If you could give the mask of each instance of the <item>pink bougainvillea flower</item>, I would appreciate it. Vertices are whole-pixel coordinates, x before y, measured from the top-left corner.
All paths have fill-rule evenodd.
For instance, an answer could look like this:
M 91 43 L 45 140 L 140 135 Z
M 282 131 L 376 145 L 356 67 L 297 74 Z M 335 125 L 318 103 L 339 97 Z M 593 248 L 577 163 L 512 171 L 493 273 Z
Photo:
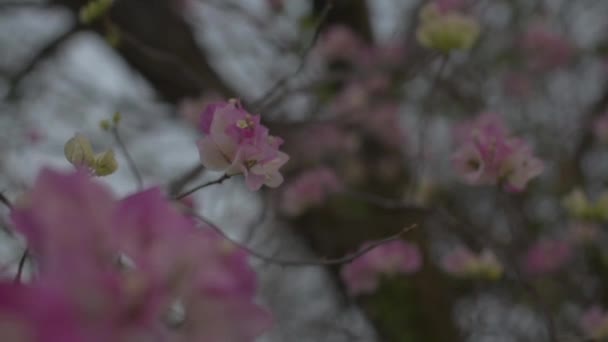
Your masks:
M 270 318 L 267 312 L 254 303 L 255 289 L 255 275 L 248 265 L 246 253 L 222 238 L 210 229 L 198 229 L 192 220 L 185 216 L 156 188 L 137 193 L 119 201 L 115 200 L 106 188 L 94 182 L 85 172 L 64 174 L 44 169 L 23 203 L 13 209 L 12 216 L 16 228 L 26 236 L 33 257 L 38 267 L 32 284 L 48 287 L 58 292 L 68 306 L 73 309 L 78 325 L 85 333 L 88 341 L 251 341 L 270 325 Z M 181 316 L 171 315 L 177 308 L 181 310 Z M 234 321 L 235 316 L 247 322 Z
M 319 41 L 318 49 L 321 55 L 327 60 L 331 62 L 337 60 L 355 62 L 360 56 L 365 44 L 356 35 L 352 30 L 345 26 L 341 25 L 335 25 L 327 29 Z
M 417 246 L 408 242 L 401 240 L 397 240 L 386 243 L 374 248 L 343 267 L 341 271 L 341 276 L 347 287 L 350 294 L 354 295 L 367 294 L 374 292 L 379 285 L 382 276 L 393 276 L 399 274 L 410 274 L 419 270 L 422 264 L 422 257 L 420 251 Z M 366 248 L 367 244 L 361 247 Z
M 341 188 L 341 183 L 332 169 L 325 167 L 320 167 L 306 171 L 301 174 L 285 187 L 283 194 L 283 198 L 282 205 L 285 212 L 290 215 L 300 215 L 308 208 L 312 206 L 318 205 L 323 203 L 328 195 L 337 191 Z
M 267 128 L 260 123 L 260 117 L 252 115 L 244 110 L 237 101 L 210 104 L 202 114 L 200 127 L 205 136 L 197 143 L 202 164 L 211 170 L 222 171 L 229 175 L 244 174 L 248 188 L 252 190 L 257 190 L 263 185 L 271 187 L 278 187 L 284 180 L 279 170 L 289 159 L 288 155 L 278 149 L 284 141 L 277 137 L 269 136 Z
M 491 185 L 500 184 L 504 186 L 505 190 L 515 192 L 524 190 L 528 182 L 542 173 L 545 164 L 533 155 L 531 147 L 524 141 L 518 138 L 511 137 L 503 122 L 497 114 L 484 114 L 473 120 L 457 126 L 454 131 L 455 141 L 460 144 L 459 148 L 452 156 L 452 163 L 459 176 L 469 185 Z
M 536 23 L 530 26 L 521 39 L 521 46 L 527 58 L 531 68 L 538 71 L 548 71 L 568 65 L 574 56 L 575 49 L 571 42 L 561 35 L 548 29 L 544 24 Z
M 553 273 L 559 270 L 569 262 L 573 255 L 572 246 L 568 242 L 561 240 L 547 239 L 543 239 L 531 246 L 527 252 L 524 259 L 524 268 L 529 274 L 536 275 L 544 275 Z
M 85 342 L 94 340 L 85 339 L 76 315 L 68 301 L 59 293 L 49 288 L 11 283 L 0 283 L 0 341 L 13 342 Z

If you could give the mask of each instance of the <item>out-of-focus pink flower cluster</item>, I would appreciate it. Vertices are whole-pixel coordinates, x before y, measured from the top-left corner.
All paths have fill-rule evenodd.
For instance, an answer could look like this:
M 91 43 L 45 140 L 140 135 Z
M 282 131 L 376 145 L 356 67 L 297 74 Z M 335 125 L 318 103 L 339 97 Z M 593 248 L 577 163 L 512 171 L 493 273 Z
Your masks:
M 341 276 L 351 295 L 369 294 L 374 292 L 378 287 L 383 276 L 393 276 L 399 274 L 410 274 L 419 270 L 422 264 L 422 257 L 419 248 L 414 244 L 401 240 L 396 240 L 378 246 L 367 252 L 342 268 L 341 272 Z M 366 248 L 369 244 L 366 244 L 361 247 Z
M 330 168 L 326 167 L 317 167 L 317 168 L 303 172 L 290 183 L 285 188 L 282 199 L 282 207 L 286 214 L 295 216 L 303 213 L 307 208 L 322 204 L 326 199 L 328 195 L 337 191 L 341 188 L 341 183 L 334 171 Z
M 608 337 L 608 313 L 599 306 L 594 306 L 584 313 L 580 320 L 580 325 L 583 332 L 585 338 L 589 338 L 595 341 L 602 341 Z
M 318 48 L 318 52 L 329 62 L 345 62 L 357 67 L 393 68 L 403 63 L 405 56 L 405 47 L 400 43 L 393 41 L 382 44 L 371 46 L 366 43 L 360 38 L 348 27 L 340 25 L 334 25 L 326 30 L 321 39 Z
M 453 250 L 441 259 L 441 265 L 443 270 L 448 273 L 460 277 L 487 278 L 493 280 L 500 278 L 503 272 L 503 267 L 497 259 L 495 255 L 489 250 L 483 250 L 480 254 L 476 254 L 467 248 L 461 246 Z
M 375 45 L 370 45 L 366 43 L 347 27 L 338 25 L 329 28 L 321 39 L 318 49 L 322 57 L 330 64 L 340 62 L 357 71 L 358 76 L 347 79 L 332 99 L 330 107 L 332 113 L 359 126 L 366 132 L 381 142 L 391 146 L 400 146 L 403 138 L 400 126 L 398 113 L 399 107 L 394 99 L 390 98 L 391 90 L 398 74 L 400 66 L 404 64 L 406 53 L 405 48 L 401 43 L 391 42 Z
M 315 161 L 342 154 L 350 154 L 354 152 L 359 148 L 360 142 L 355 134 L 348 131 L 335 124 L 329 123 L 314 123 L 294 134 L 290 140 L 290 153 L 298 155 L 299 160 L 308 162 Z
M 256 287 L 255 275 L 248 265 L 246 253 L 221 237 L 211 229 L 197 229 L 192 221 L 180 213 L 156 188 L 137 193 L 119 201 L 115 200 L 106 188 L 94 182 L 83 172 L 63 174 L 45 169 L 39 176 L 33 188 L 11 214 L 16 230 L 25 236 L 36 267 L 34 278 L 29 284 L 0 284 L 0 340 L 13 342 L 178 341 L 252 341 L 270 325 L 269 313 L 254 303 Z
M 485 113 L 474 119 L 457 126 L 455 130 L 455 139 L 460 147 L 452 156 L 452 161 L 455 169 L 461 178 L 467 183 L 473 185 L 489 185 L 502 184 L 507 191 L 523 191 L 530 180 L 541 174 L 544 168 L 543 162 L 534 156 L 530 145 L 521 139 L 511 136 L 500 116 L 494 113 Z
M 553 273 L 557 271 L 567 264 L 571 259 L 573 255 L 572 245 L 567 241 L 552 239 L 544 239 L 537 242 L 529 248 L 525 256 L 524 263 L 524 267 L 527 273 L 534 275 L 543 275 Z
M 244 110 L 238 101 L 233 101 L 210 104 L 202 114 L 200 128 L 205 136 L 197 142 L 202 164 L 209 169 L 224 172 L 228 175 L 233 175 L 243 173 L 245 177 L 247 186 L 251 190 L 259 190 L 263 184 L 272 187 L 278 187 L 284 180 L 279 170 L 289 159 L 288 155 L 278 149 L 284 141 L 280 138 L 271 136 L 267 128 L 260 123 L 260 116 L 251 114 Z
M 530 26 L 521 39 L 520 43 L 530 68 L 534 71 L 548 71 L 563 67 L 570 63 L 575 53 L 575 49 L 571 42 L 561 35 L 548 29 L 545 24 L 535 23 Z

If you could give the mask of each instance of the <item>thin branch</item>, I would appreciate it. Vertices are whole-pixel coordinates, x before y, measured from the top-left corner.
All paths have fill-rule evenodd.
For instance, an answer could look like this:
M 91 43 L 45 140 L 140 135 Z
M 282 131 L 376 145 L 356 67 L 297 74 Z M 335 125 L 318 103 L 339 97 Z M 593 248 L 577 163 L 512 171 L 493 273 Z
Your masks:
M 4 194 L 3 192 L 0 192 L 0 203 L 1 203 L 9 209 L 11 209 L 13 208 L 12 204 Z
M 52 55 L 69 39 L 76 33 L 80 31 L 81 27 L 79 25 L 75 25 L 49 42 L 39 51 L 18 71 L 10 77 L 10 88 L 7 97 L 14 98 L 19 85 L 26 76 L 34 70 L 37 65 Z
M 111 131 L 119 148 L 124 155 L 127 161 L 128 166 L 132 173 L 136 181 L 139 190 L 143 189 L 143 185 L 144 186 L 142 177 L 139 171 L 135 162 L 131 156 L 129 152 L 118 131 L 118 127 L 116 125 L 112 125 Z
M 201 163 L 193 167 L 169 182 L 167 186 L 170 196 L 175 196 L 182 191 L 183 188 L 192 180 L 200 175 L 205 168 Z
M 362 192 L 351 189 L 346 189 L 340 192 L 340 193 L 358 200 L 378 207 L 384 209 L 409 209 L 428 210 L 428 208 L 420 206 L 400 200 L 393 199 L 374 194 Z
M 174 200 L 179 200 L 190 195 L 195 192 L 206 187 L 217 184 L 220 184 L 231 177 L 230 175 L 224 174 L 219 178 L 215 180 L 204 183 L 193 188 L 173 197 Z
M 333 7 L 333 0 L 327 0 L 326 4 L 315 25 L 313 36 L 309 42 L 302 50 L 299 54 L 300 56 L 300 61 L 296 69 L 292 72 L 284 76 L 275 82 L 275 84 L 268 89 L 261 97 L 251 103 L 251 107 L 256 111 L 261 111 L 265 108 L 264 104 L 272 98 L 275 93 L 286 85 L 290 79 L 298 75 L 304 68 L 308 59 L 308 57 L 314 46 L 320 34 L 323 24 L 328 16 L 329 13 Z
M 405 227 L 397 233 L 383 239 L 373 241 L 367 246 L 354 253 L 348 254 L 342 257 L 331 259 L 320 259 L 316 258 L 308 259 L 283 259 L 270 256 L 260 253 L 237 241 L 231 238 L 226 234 L 215 224 L 203 216 L 198 214 L 193 210 L 187 208 L 186 212 L 192 216 L 216 231 L 226 239 L 244 250 L 252 256 L 262 261 L 282 266 L 294 266 L 298 267 L 315 266 L 326 266 L 346 264 L 355 260 L 375 248 L 389 242 L 401 239 L 403 235 L 417 227 L 417 223 Z
M 26 262 L 29 256 L 29 249 L 26 248 L 23 252 L 19 261 L 17 273 L 16 274 L 14 280 L 15 283 L 21 283 L 22 276 L 25 265 Z

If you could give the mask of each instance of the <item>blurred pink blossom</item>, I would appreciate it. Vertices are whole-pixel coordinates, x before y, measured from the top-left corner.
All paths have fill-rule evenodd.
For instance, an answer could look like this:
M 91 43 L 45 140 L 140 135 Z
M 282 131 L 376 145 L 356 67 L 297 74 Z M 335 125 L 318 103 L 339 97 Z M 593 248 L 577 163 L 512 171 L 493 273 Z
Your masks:
M 330 122 L 326 123 L 318 123 L 309 125 L 305 128 L 295 134 L 290 141 L 291 148 L 290 153 L 297 154 L 301 160 L 314 161 L 337 154 L 347 154 L 355 152 L 358 148 L 360 144 L 359 137 L 355 134 L 350 132 L 336 124 Z
M 575 49 L 571 42 L 561 35 L 555 32 L 550 31 L 546 26 L 540 23 L 537 23 L 530 26 L 521 39 L 521 47 L 526 55 L 530 66 L 533 70 L 542 71 L 547 71 L 566 66 L 574 58 Z
M 38 272 L 32 284 L 56 291 L 62 303 L 73 310 L 72 318 L 85 334 L 87 342 L 147 340 L 164 341 L 251 341 L 270 325 L 269 314 L 253 302 L 256 284 L 254 272 L 249 268 L 246 253 L 221 237 L 212 229 L 198 229 L 191 220 L 179 212 L 157 188 L 139 192 L 117 202 L 108 190 L 81 172 L 64 174 L 44 169 L 37 179 L 33 188 L 11 214 L 16 229 L 26 237 L 32 255 L 36 262 Z M 38 310 L 25 318 L 33 319 L 52 311 L 52 307 L 28 307 L 26 303 L 18 303 L 23 310 Z M 185 316 L 176 322 L 168 316 L 178 303 L 185 312 Z M 27 333 L 35 333 L 39 327 L 28 327 Z M 19 295 L 18 289 L 10 290 L 14 296 Z
M 419 270 L 422 265 L 422 257 L 419 248 L 414 244 L 401 240 L 396 240 L 381 245 L 364 254 L 342 268 L 341 272 L 341 276 L 347 287 L 351 295 L 369 294 L 375 291 L 379 285 L 382 276 L 393 276 L 399 274 L 410 274 Z M 362 246 L 364 249 L 367 245 Z
M 529 274 L 538 275 L 543 275 L 553 273 L 557 271 L 565 265 L 571 260 L 573 252 L 572 247 L 568 242 L 560 240 L 548 239 L 544 239 L 539 241 L 529 248 L 525 256 L 524 263 L 524 268 Z
M 212 104 L 208 105 L 201 117 L 200 127 L 205 136 L 197 142 L 202 165 L 211 170 L 222 171 L 229 175 L 244 173 L 247 186 L 251 190 L 258 190 L 263 185 L 271 187 L 278 187 L 284 180 L 279 170 L 289 159 L 288 155 L 278 149 L 283 142 L 280 138 L 269 135 L 266 127 L 261 124 L 259 115 L 252 115 L 243 109 L 239 103 L 235 101 Z
M 507 129 L 499 115 L 492 113 L 486 113 L 470 121 L 458 125 L 454 131 L 455 141 L 461 145 L 452 156 L 452 163 L 459 176 L 467 183 L 473 185 L 492 185 L 501 183 L 507 191 L 523 191 L 530 180 L 542 173 L 544 166 L 541 160 L 535 157 L 530 146 L 522 140 L 510 136 Z
M 335 60 L 354 62 L 360 57 L 364 44 L 349 27 L 341 25 L 334 25 L 326 30 L 320 39 L 318 48 L 321 55 L 329 61 L 337 61 Z
M 62 294 L 45 287 L 25 285 L 9 282 L 1 282 L 0 287 L 0 316 L 2 320 L 0 324 L 0 341 L 13 342 L 86 342 L 91 340 L 85 339 L 77 318 L 76 313 Z
M 341 182 L 336 175 L 333 170 L 327 167 L 320 167 L 306 171 L 301 174 L 286 186 L 283 193 L 282 202 L 283 210 L 290 215 L 299 215 L 304 212 L 307 208 L 321 204 L 324 202 L 327 196 L 339 190 L 341 186 Z

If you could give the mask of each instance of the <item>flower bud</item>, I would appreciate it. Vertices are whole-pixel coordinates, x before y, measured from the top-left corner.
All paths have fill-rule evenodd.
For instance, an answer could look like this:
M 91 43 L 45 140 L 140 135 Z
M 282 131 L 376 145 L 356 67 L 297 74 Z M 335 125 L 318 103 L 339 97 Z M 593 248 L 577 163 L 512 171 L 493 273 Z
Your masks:
M 112 122 L 116 125 L 120 123 L 121 119 L 121 115 L 120 112 L 115 112 L 112 118 Z
M 94 171 L 97 176 L 106 176 L 111 174 L 115 172 L 118 168 L 118 164 L 115 158 L 113 150 L 109 150 L 97 155 L 95 161 L 94 167 Z
M 77 167 L 83 166 L 90 167 L 93 165 L 95 158 L 92 147 L 88 139 L 84 136 L 80 134 L 76 134 L 75 136 L 68 140 L 64 146 L 64 153 L 67 160 L 73 165 Z
M 454 50 L 468 50 L 472 47 L 479 37 L 480 31 L 479 25 L 475 19 L 456 13 L 448 13 L 440 15 L 431 9 L 423 9 L 421 13 L 421 23 L 417 31 L 417 38 L 420 44 L 428 48 L 437 50 L 444 53 L 448 53 Z
M 99 124 L 101 129 L 105 131 L 109 131 L 112 125 L 110 121 L 106 119 L 102 120 L 101 120 Z

